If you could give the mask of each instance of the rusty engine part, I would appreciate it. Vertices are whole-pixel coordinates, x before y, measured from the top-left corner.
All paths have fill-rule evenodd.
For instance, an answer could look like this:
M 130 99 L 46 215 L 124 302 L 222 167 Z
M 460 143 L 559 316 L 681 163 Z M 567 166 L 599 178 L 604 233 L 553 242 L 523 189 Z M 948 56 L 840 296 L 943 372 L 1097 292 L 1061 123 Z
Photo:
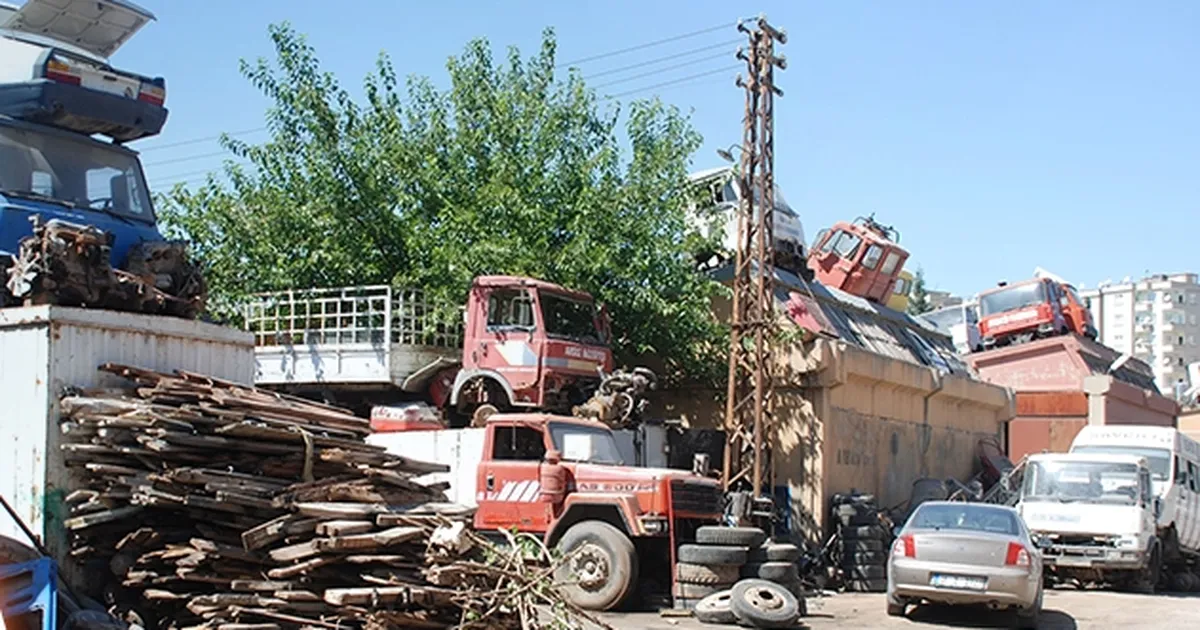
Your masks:
M 139 244 L 130 250 L 126 269 L 113 269 L 110 263 L 113 236 L 93 226 L 77 224 L 55 219 L 42 223 L 36 215 L 33 221 L 33 234 L 22 240 L 8 270 L 7 289 L 13 300 L 29 305 L 47 304 L 103 308 L 116 310 L 170 315 L 193 320 L 205 306 L 206 286 L 196 267 L 186 259 L 186 242 L 156 242 Z
M 578 417 L 596 419 L 615 428 L 622 428 L 638 423 L 649 402 L 645 397 L 647 392 L 655 389 L 657 385 L 657 377 L 653 371 L 644 367 L 637 367 L 630 372 L 619 370 L 604 376 L 597 390 L 588 401 L 573 408 L 573 414 Z

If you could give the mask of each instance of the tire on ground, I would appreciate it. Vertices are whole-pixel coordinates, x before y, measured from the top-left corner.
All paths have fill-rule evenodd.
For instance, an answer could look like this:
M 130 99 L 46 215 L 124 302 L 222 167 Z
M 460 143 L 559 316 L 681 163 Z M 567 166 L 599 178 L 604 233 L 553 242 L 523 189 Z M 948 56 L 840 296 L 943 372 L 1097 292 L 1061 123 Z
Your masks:
M 799 603 L 796 597 L 782 586 L 765 580 L 747 579 L 737 583 L 733 588 L 731 593 L 730 606 L 740 624 L 756 628 L 785 628 L 792 627 L 800 615 Z
M 698 601 L 716 593 L 730 589 L 733 584 L 692 584 L 679 582 L 675 585 L 675 596 L 690 600 Z
M 850 565 L 845 567 L 845 572 L 847 579 L 856 580 L 872 580 L 886 578 L 886 567 L 882 565 Z
M 730 604 L 732 590 L 726 589 L 712 594 L 700 600 L 693 609 L 693 613 L 697 620 L 703 623 L 716 624 L 737 624 L 737 618 L 732 611 Z
M 588 547 L 584 551 L 577 553 L 555 571 L 555 581 L 562 585 L 560 589 L 565 598 L 582 608 L 589 610 L 610 610 L 619 606 L 634 589 L 638 573 L 637 557 L 632 541 L 619 530 L 610 524 L 595 520 L 584 520 L 570 527 L 559 541 L 557 547 L 564 555 L 580 547 Z M 594 568 L 606 564 L 606 570 L 602 573 L 592 572 Z
M 798 568 L 796 564 L 784 562 L 759 563 L 743 565 L 741 575 L 746 578 L 758 578 L 782 584 L 799 581 Z
M 755 547 L 762 545 L 767 538 L 766 534 L 762 529 L 754 527 L 738 527 L 702 526 L 696 530 L 696 542 L 705 545 L 717 545 Z
M 752 548 L 749 553 L 748 561 L 757 563 L 774 562 L 794 562 L 798 561 L 801 555 L 801 551 L 796 545 L 788 544 L 768 544 L 761 546 Z
M 678 561 L 691 564 L 716 565 L 740 565 L 745 564 L 747 556 L 746 548 L 738 546 L 727 546 L 686 544 L 680 546 L 677 555 Z
M 736 582 L 739 576 L 739 566 L 735 564 L 727 565 L 713 565 L 693 564 L 681 562 L 676 564 L 676 579 L 682 583 L 707 585 L 722 584 L 730 584 Z

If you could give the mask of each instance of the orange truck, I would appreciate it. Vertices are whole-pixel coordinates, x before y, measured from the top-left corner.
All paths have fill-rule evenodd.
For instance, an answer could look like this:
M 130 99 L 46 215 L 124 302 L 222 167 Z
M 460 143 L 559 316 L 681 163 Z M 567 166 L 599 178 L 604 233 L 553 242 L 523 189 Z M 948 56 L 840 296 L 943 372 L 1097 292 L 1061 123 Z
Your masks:
M 565 593 L 573 603 L 588 610 L 609 610 L 619 607 L 638 593 L 664 595 L 675 588 L 675 557 L 679 544 L 693 541 L 700 526 L 720 523 L 725 501 L 720 481 L 691 471 L 631 466 L 623 460 L 613 430 L 596 420 L 540 413 L 503 413 L 490 416 L 483 428 L 377 433 L 368 439 L 396 454 L 442 461 L 441 452 L 454 452 L 447 477 L 460 504 L 475 504 L 474 528 L 481 533 L 515 530 L 540 536 L 548 547 L 574 553 L 556 581 L 566 583 Z M 701 462 L 693 468 L 706 473 Z
M 1012 284 L 1004 283 L 980 294 L 978 299 L 979 317 L 978 324 L 983 350 L 1059 335 L 1075 334 L 1095 340 L 1099 336 L 1090 311 L 1071 285 L 1051 278 L 1041 277 Z

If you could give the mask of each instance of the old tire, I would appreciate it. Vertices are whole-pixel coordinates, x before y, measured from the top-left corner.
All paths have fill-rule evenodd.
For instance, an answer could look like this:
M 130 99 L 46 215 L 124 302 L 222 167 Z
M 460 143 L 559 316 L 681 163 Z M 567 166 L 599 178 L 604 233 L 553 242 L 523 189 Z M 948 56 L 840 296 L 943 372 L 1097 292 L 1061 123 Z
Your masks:
M 575 552 L 571 559 L 560 566 L 555 573 L 555 581 L 559 583 L 563 596 L 580 608 L 599 611 L 610 610 L 620 605 L 632 591 L 638 575 L 637 557 L 632 541 L 619 530 L 604 521 L 586 520 L 574 525 L 564 533 L 556 548 L 564 555 Z
M 779 562 L 794 562 L 798 561 L 801 555 L 801 551 L 796 545 L 788 544 L 768 544 L 750 549 L 748 556 L 748 561 L 754 563 Z
M 721 584 L 693 584 L 680 582 L 675 585 L 675 596 L 688 600 L 697 602 L 709 596 L 729 589 L 733 585 L 729 583 Z
M 782 586 L 765 580 L 749 579 L 736 583 L 731 592 L 730 607 L 739 623 L 755 628 L 786 628 L 792 626 L 799 617 L 799 603 L 795 596 Z
M 698 621 L 710 624 L 737 624 L 737 619 L 732 610 L 730 604 L 732 591 L 727 589 L 712 594 L 700 600 L 693 609 L 693 614 Z
M 784 562 L 769 562 L 758 564 L 747 564 L 742 567 L 741 577 L 762 579 L 781 584 L 795 582 L 799 580 L 798 568 L 796 564 Z
M 846 563 L 854 565 L 882 565 L 886 563 L 887 558 L 887 554 L 881 551 L 859 551 L 855 552 L 848 552 L 845 556 Z
M 686 544 L 680 546 L 677 555 L 678 561 L 691 564 L 712 565 L 740 565 L 745 564 L 747 557 L 747 549 L 739 546 L 726 546 Z
M 845 554 L 849 554 L 861 552 L 882 552 L 884 548 L 883 540 L 871 539 L 856 539 L 854 540 L 847 540 L 843 542 L 843 549 Z
M 696 542 L 703 545 L 714 545 L 752 547 L 762 546 L 766 539 L 766 533 L 755 527 L 738 527 L 702 526 L 696 530 Z
M 682 583 L 706 585 L 729 584 L 736 582 L 739 576 L 739 565 L 711 565 L 693 564 L 680 562 L 676 564 L 676 580 Z
M 1144 594 L 1153 594 L 1156 590 L 1162 575 L 1162 566 L 1161 547 L 1157 544 L 1152 548 L 1150 559 L 1146 568 L 1137 574 L 1131 582 L 1130 589 L 1134 592 Z
M 887 534 L 885 529 L 877 525 L 863 525 L 859 526 L 842 527 L 840 531 L 845 540 L 884 540 Z
M 882 579 L 886 578 L 886 567 L 883 565 L 849 565 L 845 567 L 845 572 L 847 579 L 854 580 L 869 580 Z
M 877 593 L 887 591 L 887 578 L 877 579 L 858 580 L 850 579 L 845 582 L 845 590 L 851 592 L 862 592 L 866 593 L 870 592 Z

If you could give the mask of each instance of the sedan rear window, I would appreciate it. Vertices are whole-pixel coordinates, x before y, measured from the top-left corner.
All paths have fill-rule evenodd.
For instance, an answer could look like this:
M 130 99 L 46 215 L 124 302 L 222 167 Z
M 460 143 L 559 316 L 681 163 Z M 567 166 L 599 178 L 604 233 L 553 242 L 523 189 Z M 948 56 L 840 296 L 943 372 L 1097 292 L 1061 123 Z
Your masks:
M 920 529 L 979 531 L 1017 536 L 1020 531 L 1015 514 L 1007 510 L 975 504 L 964 503 L 955 505 L 939 504 L 922 504 L 910 521 L 908 527 Z

